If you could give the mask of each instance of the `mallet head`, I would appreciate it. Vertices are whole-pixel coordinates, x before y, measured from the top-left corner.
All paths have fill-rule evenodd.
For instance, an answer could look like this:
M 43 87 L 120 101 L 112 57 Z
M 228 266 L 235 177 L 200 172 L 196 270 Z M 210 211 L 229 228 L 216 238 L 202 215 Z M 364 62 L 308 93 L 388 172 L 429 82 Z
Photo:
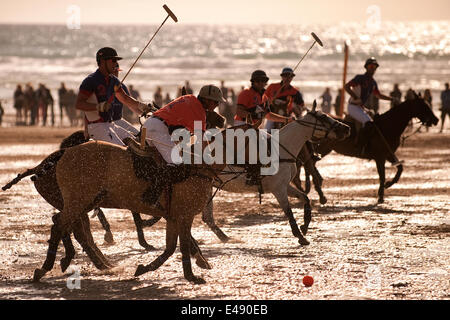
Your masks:
M 322 47 L 323 47 L 323 43 L 322 42 L 317 35 L 313 32 L 311 34 L 312 36 L 318 44 Z
M 163 7 L 170 17 L 176 22 L 178 22 L 178 20 L 176 16 L 174 14 L 168 7 L 167 5 L 163 5 Z

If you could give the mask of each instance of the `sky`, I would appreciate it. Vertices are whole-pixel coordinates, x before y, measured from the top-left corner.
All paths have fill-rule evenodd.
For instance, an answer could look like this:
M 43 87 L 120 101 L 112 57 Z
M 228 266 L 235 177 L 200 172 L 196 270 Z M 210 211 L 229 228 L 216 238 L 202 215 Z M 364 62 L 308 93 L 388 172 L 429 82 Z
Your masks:
M 167 4 L 179 19 L 179 23 L 234 24 L 298 24 L 346 22 L 353 21 L 361 22 L 377 16 L 382 20 L 391 21 L 450 20 L 450 0 L 332 0 L 227 0 L 221 1 L 211 0 L 65 0 L 14 0 L 2 2 L 0 13 L 0 23 L 28 23 L 67 24 L 67 20 L 79 19 L 81 24 L 160 24 L 167 15 L 161 5 Z

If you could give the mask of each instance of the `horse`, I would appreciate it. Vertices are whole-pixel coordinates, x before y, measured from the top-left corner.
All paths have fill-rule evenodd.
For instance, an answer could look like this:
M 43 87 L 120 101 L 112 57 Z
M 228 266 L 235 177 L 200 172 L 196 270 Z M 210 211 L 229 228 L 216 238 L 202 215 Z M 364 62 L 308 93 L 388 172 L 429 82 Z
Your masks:
M 349 127 L 330 117 L 318 111 L 310 111 L 305 117 L 294 122 L 298 125 L 289 125 L 289 131 L 283 128 L 280 132 L 280 145 L 283 146 L 280 153 L 280 167 L 276 175 L 264 176 L 261 187 L 264 193 L 272 193 L 277 199 L 290 224 L 293 235 L 298 238 L 300 245 L 308 245 L 309 241 L 305 238 L 299 230 L 291 209 L 287 196 L 293 196 L 298 198 L 304 206 L 304 223 L 300 228 L 305 236 L 311 219 L 311 207 L 309 197 L 289 184 L 293 177 L 292 173 L 298 163 L 299 159 L 303 160 L 302 155 L 308 154 L 304 147 L 304 143 L 310 139 L 342 139 L 350 134 Z M 227 181 L 230 175 L 236 175 L 227 183 L 222 188 L 219 183 L 215 186 L 227 191 L 241 193 L 258 193 L 260 187 L 255 185 L 249 187 L 245 181 L 245 168 L 241 166 L 234 166 L 232 165 L 225 168 L 226 173 L 219 175 L 220 180 Z M 213 215 L 213 202 L 210 200 L 202 213 L 202 219 L 210 228 L 222 242 L 227 242 L 229 238 L 216 224 Z M 143 236 L 143 227 L 151 226 L 161 219 L 157 217 L 144 221 L 140 220 L 139 215 L 134 213 L 135 221 L 138 234 Z M 287 150 L 291 150 L 295 153 L 292 154 Z M 212 200 L 212 190 L 210 194 Z
M 429 127 L 438 123 L 438 119 L 434 114 L 430 107 L 429 103 L 415 93 L 414 99 L 405 101 L 382 114 L 374 117 L 375 132 L 371 136 L 365 153 L 361 154 L 357 148 L 355 142 L 355 122 L 343 121 L 352 127 L 352 135 L 346 139 L 341 141 L 331 141 L 317 144 L 316 151 L 323 156 L 327 155 L 333 150 L 340 154 L 357 158 L 371 160 L 375 160 L 379 177 L 378 203 L 384 203 L 384 189 L 387 189 L 399 181 L 404 166 L 397 159 L 395 152 L 399 146 L 401 136 L 408 124 L 413 118 L 417 118 L 425 125 Z M 396 165 L 397 171 L 393 179 L 387 182 L 385 180 L 385 164 L 386 160 Z
M 96 207 L 126 209 L 156 216 L 163 217 L 167 220 L 166 243 L 166 250 L 154 261 L 147 266 L 139 265 L 134 275 L 138 276 L 151 270 L 155 270 L 169 258 L 175 250 L 178 236 L 179 237 L 183 260 L 183 269 L 185 278 L 195 283 L 204 283 L 203 279 L 195 276 L 192 271 L 189 255 L 191 251 L 190 245 L 191 236 L 190 231 L 194 215 L 200 212 L 206 202 L 216 170 L 221 170 L 225 165 L 207 165 L 190 167 L 193 173 L 182 182 L 172 185 L 172 192 L 163 193 L 159 198 L 160 208 L 155 208 L 142 200 L 142 193 L 148 189 L 150 183 L 137 178 L 133 170 L 133 161 L 129 152 L 123 147 L 113 145 L 106 142 L 92 141 L 70 148 L 57 151 L 44 160 L 37 171 L 47 171 L 55 168 L 57 183 L 63 199 L 63 210 L 58 214 L 54 216 L 54 225 L 52 229 L 52 238 L 65 240 L 72 230 L 75 236 L 91 259 L 98 268 L 107 268 L 111 266 L 100 250 L 96 247 L 89 229 L 89 219 L 86 213 Z M 28 174 L 31 169 L 19 176 L 3 188 L 5 190 Z M 38 277 L 42 277 L 48 270 L 38 270 Z M 195 202 L 190 198 L 192 190 L 196 191 Z
M 297 171 L 297 159 L 306 141 L 311 139 L 315 140 L 326 139 L 335 139 L 340 140 L 350 135 L 350 128 L 344 124 L 319 111 L 308 111 L 305 116 L 286 125 L 279 132 L 279 168 L 276 174 L 261 177 L 261 185 L 249 185 L 246 183 L 245 170 L 242 166 L 232 165 L 227 165 L 222 174 L 219 174 L 219 178 L 226 182 L 223 186 L 215 182 L 215 186 L 225 191 L 240 193 L 273 193 L 289 222 L 293 235 L 298 238 L 299 244 L 304 245 L 308 245 L 309 241 L 302 235 L 306 235 L 311 218 L 311 206 L 308 197 L 290 184 Z M 215 223 L 213 216 L 213 202 L 209 201 L 202 214 L 202 218 L 222 242 L 227 242 L 229 238 Z M 304 223 L 300 228 L 302 232 L 298 229 L 289 201 L 288 196 L 293 196 L 298 198 L 304 206 Z M 237 175 L 230 179 L 230 173 Z

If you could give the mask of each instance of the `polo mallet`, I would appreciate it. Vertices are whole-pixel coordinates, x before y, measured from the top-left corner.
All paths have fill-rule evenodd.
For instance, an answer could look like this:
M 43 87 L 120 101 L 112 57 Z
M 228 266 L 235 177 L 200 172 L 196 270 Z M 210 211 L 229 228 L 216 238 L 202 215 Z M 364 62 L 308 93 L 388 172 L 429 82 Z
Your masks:
M 167 16 L 159 27 L 146 45 L 141 52 L 132 65 L 128 71 L 125 75 L 121 82 L 121 86 L 122 85 L 124 81 L 141 56 L 145 50 L 149 45 L 153 39 L 167 20 L 170 16 L 175 22 L 178 22 L 178 20 L 176 16 L 174 14 L 168 7 L 167 5 L 163 5 L 164 10 L 166 11 L 168 15 Z
M 318 43 L 322 48 L 323 46 L 323 44 L 319 37 L 313 32 L 311 34 L 314 39 L 314 41 L 308 50 L 303 56 L 299 62 L 297 64 L 293 70 L 295 73 L 295 71 L 299 65 L 303 60 L 316 43 Z
M 295 72 L 299 65 L 304 59 L 306 56 L 316 43 L 318 43 L 322 48 L 323 46 L 323 44 L 319 37 L 313 32 L 311 34 L 314 39 L 314 41 L 310 47 L 307 51 L 302 57 L 293 70 L 293 72 Z M 283 86 L 282 86 L 271 99 L 270 104 L 271 105 L 277 96 L 280 92 L 282 90 Z

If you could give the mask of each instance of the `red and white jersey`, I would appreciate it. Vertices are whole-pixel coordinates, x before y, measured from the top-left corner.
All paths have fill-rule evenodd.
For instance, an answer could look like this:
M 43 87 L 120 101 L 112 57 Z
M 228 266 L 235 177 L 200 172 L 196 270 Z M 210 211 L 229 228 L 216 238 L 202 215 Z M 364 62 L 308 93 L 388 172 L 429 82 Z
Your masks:
M 206 132 L 206 112 L 203 106 L 199 100 L 193 95 L 184 95 L 174 100 L 159 110 L 153 113 L 153 115 L 163 120 L 168 126 L 175 127 L 183 127 L 190 131 L 193 135 L 194 131 L 194 121 L 202 121 L 202 130 Z

